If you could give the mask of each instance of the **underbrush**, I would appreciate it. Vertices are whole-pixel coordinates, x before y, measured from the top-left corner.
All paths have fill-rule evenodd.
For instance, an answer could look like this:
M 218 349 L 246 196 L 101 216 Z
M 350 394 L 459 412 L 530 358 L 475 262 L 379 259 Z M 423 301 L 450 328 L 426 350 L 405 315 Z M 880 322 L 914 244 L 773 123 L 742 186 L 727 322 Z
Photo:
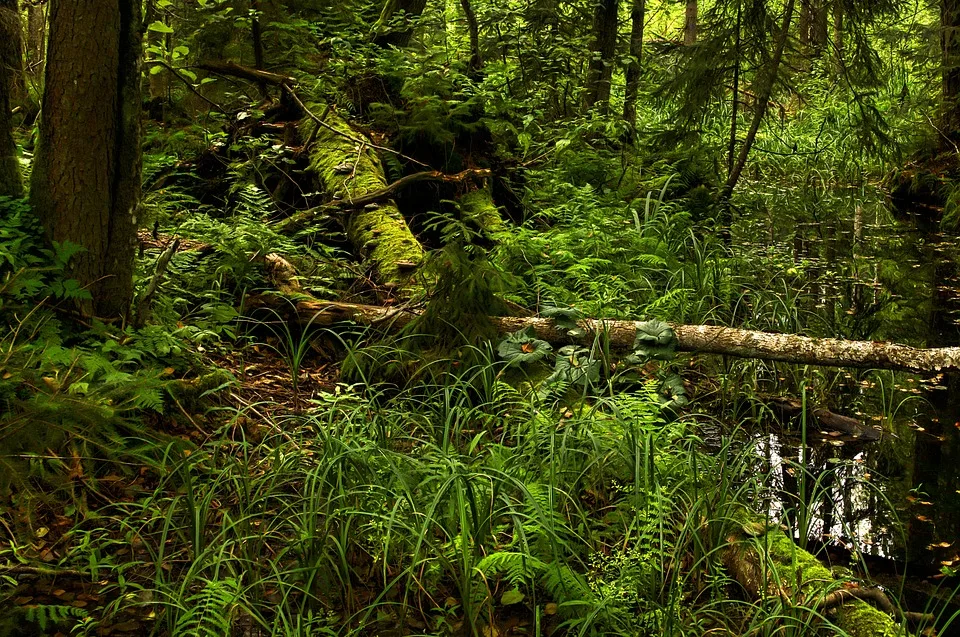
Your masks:
M 407 387 L 343 384 L 314 398 L 300 414 L 262 419 L 259 409 L 223 409 L 210 420 L 221 424 L 214 432 L 172 437 L 149 453 L 126 457 L 142 466 L 122 495 L 83 510 L 63 533 L 50 573 L 78 573 L 93 582 L 102 605 L 77 617 L 52 614 L 64 630 L 93 635 L 113 626 L 133 627 L 137 634 L 200 635 L 506 635 L 604 635 L 809 634 L 821 615 L 798 600 L 775 600 L 759 606 L 743 601 L 744 593 L 723 567 L 721 552 L 738 524 L 731 518 L 735 502 L 761 504 L 767 496 L 762 467 L 751 447 L 725 438 L 718 453 L 705 454 L 694 420 L 668 418 L 653 386 L 590 401 L 545 402 L 541 393 L 519 391 L 503 380 L 503 366 L 489 352 L 477 354 L 485 362 L 460 371 L 438 384 L 419 382 Z M 30 548 L 14 544 L 4 551 L 4 561 L 25 560 Z

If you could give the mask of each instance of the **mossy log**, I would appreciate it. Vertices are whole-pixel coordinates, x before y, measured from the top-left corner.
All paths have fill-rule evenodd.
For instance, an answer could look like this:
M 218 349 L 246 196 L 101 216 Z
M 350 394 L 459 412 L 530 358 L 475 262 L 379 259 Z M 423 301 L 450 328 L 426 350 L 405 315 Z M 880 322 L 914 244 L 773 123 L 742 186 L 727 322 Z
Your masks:
M 833 573 L 808 552 L 801 549 L 776 525 L 768 523 L 757 515 L 741 508 L 732 516 L 735 528 L 729 535 L 721 556 L 725 567 L 753 599 L 779 597 L 785 605 L 805 608 L 829 618 L 832 623 L 853 637 L 895 637 L 910 634 L 892 616 L 895 610 L 891 602 L 881 590 L 861 587 L 858 582 L 838 580 Z
M 310 161 L 309 170 L 325 192 L 335 199 L 351 200 L 388 188 L 382 163 L 370 140 L 351 127 L 330 108 L 322 126 L 308 117 L 301 125 L 302 138 L 315 140 L 309 155 Z M 413 270 L 424 259 L 424 249 L 415 237 L 392 198 L 348 212 L 345 223 L 348 238 L 376 274 L 379 282 L 404 288 L 411 285 Z
M 504 229 L 504 222 L 499 209 L 494 202 L 491 188 L 488 186 L 465 193 L 458 200 L 462 216 L 473 221 L 478 226 L 488 232 L 496 232 Z
M 822 366 L 887 369 L 927 373 L 945 371 L 960 371 L 960 348 L 916 348 L 892 343 L 818 338 L 703 325 L 685 325 L 673 324 L 672 328 L 676 335 L 679 351 L 717 354 Z M 613 349 L 627 351 L 632 350 L 641 322 L 587 319 L 579 322 L 586 335 L 572 340 L 565 329 L 557 326 L 552 319 L 529 317 L 489 317 L 498 333 L 508 333 L 531 328 L 540 339 L 556 344 L 579 343 L 589 346 L 599 334 L 604 334 Z M 405 326 L 418 315 L 417 311 L 399 307 L 383 307 L 305 299 L 296 304 L 300 321 L 311 321 L 316 325 L 329 325 L 346 320 L 368 325 L 382 325 L 394 330 Z

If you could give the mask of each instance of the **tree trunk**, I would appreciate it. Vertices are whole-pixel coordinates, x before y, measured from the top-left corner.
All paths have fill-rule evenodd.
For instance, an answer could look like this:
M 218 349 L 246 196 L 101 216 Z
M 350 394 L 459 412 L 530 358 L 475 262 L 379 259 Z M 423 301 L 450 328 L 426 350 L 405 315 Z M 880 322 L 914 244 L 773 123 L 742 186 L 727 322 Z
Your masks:
M 890 343 L 807 337 L 705 325 L 672 325 L 677 341 L 677 351 L 704 353 L 813 365 L 870 369 L 887 369 L 920 372 L 960 371 L 960 347 L 925 349 Z M 551 319 L 526 317 L 489 317 L 499 334 L 532 329 L 539 339 L 558 345 L 577 342 L 590 347 L 598 336 L 609 339 L 611 348 L 622 351 L 631 351 L 642 323 L 631 321 L 585 319 L 579 322 L 587 334 L 574 340 L 567 336 L 568 329 L 557 327 Z M 346 320 L 366 325 L 381 325 L 399 329 L 410 323 L 419 313 L 411 310 L 315 300 L 303 300 L 297 303 L 298 319 L 316 325 L 329 325 Z
M 46 19 L 44 5 L 29 3 L 28 10 L 27 44 L 26 49 L 28 57 L 27 72 L 32 78 L 42 77 L 45 49 Z
M 151 66 L 148 70 L 148 85 L 150 101 L 155 104 L 164 104 L 168 101 L 169 85 L 169 71 L 160 64 Z M 156 31 L 148 30 L 145 35 L 148 47 L 155 47 L 161 50 L 166 50 L 165 35 Z M 163 21 L 156 5 L 156 0 L 147 0 L 145 7 L 145 24 L 149 25 L 156 21 Z M 169 64 L 170 61 L 165 54 L 162 59 Z M 157 109 L 162 113 L 163 109 Z
M 30 198 L 50 241 L 78 243 L 86 249 L 71 260 L 70 275 L 93 294 L 93 303 L 83 303 L 83 311 L 105 317 L 117 317 L 126 314 L 132 298 L 132 281 L 136 234 L 136 216 L 140 193 L 140 112 L 141 20 L 139 0 L 51 0 L 45 86 L 36 158 L 32 176 Z
M 943 102 L 942 130 L 947 139 L 941 138 L 944 144 L 948 146 L 955 140 L 960 138 L 960 0 L 941 0 L 942 103 Z
M 690 45 L 696 43 L 698 35 L 698 4 L 697 0 L 687 0 L 685 9 L 684 38 L 684 45 Z
M 604 112 L 608 109 L 611 90 L 611 84 L 617 40 L 619 0 L 598 0 L 594 16 L 594 36 L 590 61 L 588 69 L 585 105 L 588 109 L 595 106 Z
M 308 118 L 301 127 L 304 139 L 316 138 L 310 154 L 310 170 L 326 193 L 335 198 L 349 201 L 387 188 L 387 182 L 380 159 L 368 140 L 330 110 L 326 115 L 324 127 Z M 387 199 L 346 213 L 344 225 L 349 239 L 377 274 L 379 282 L 404 287 L 411 283 L 413 271 L 424 258 L 424 250 L 412 233 L 393 199 Z
M 260 18 L 261 13 L 260 10 L 259 0 L 250 0 L 251 16 L 251 35 L 254 58 L 254 65 L 257 70 L 264 71 L 264 50 Z M 268 95 L 267 83 L 261 81 L 257 84 L 262 98 L 266 98 Z
M 745 166 L 768 106 L 778 75 L 786 43 L 789 37 L 789 28 L 794 14 L 794 0 L 787 0 L 780 32 L 777 37 L 772 59 L 757 71 L 754 112 L 750 128 L 742 145 L 737 159 L 720 193 L 719 202 L 721 233 L 726 243 L 730 241 L 730 228 L 732 221 L 730 207 L 730 198 Z
M 642 66 L 645 13 L 645 0 L 633 0 L 631 7 L 631 32 L 629 50 L 629 60 L 625 75 L 626 85 L 625 89 L 624 120 L 632 130 L 636 125 L 636 101 L 639 88 Z
M 425 9 L 428 0 L 385 0 L 381 14 L 372 31 L 373 41 L 377 46 L 384 47 L 393 46 L 399 48 L 403 48 L 407 46 L 413 34 L 413 27 L 408 23 L 420 17 Z M 401 12 L 405 15 L 403 27 L 392 30 L 390 24 Z
M 479 39 L 479 25 L 477 17 L 470 0 L 460 0 L 461 7 L 464 13 L 468 27 L 471 54 L 468 69 L 468 73 L 471 77 L 478 78 L 483 66 L 483 62 L 480 50 Z
M 22 193 L 22 186 L 19 168 L 17 148 L 12 135 L 11 99 L 15 83 L 15 77 L 22 74 L 22 62 L 20 54 L 20 19 L 16 0 L 0 0 L 0 196 L 19 197 Z

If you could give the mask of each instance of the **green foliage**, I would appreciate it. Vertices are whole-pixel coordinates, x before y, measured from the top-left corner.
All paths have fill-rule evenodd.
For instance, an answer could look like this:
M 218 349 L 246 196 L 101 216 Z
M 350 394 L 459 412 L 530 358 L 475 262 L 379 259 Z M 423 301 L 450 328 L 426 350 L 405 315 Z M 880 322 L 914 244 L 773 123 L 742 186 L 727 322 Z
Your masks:
M 552 347 L 548 342 L 538 339 L 532 328 L 510 334 L 499 343 L 497 350 L 498 355 L 510 365 L 521 365 L 542 360 L 552 352 Z

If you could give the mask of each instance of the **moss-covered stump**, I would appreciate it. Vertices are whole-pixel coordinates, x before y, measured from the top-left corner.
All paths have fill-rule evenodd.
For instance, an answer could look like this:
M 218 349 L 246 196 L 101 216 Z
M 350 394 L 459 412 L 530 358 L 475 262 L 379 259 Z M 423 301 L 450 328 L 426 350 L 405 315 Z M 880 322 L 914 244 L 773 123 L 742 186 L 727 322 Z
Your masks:
M 354 130 L 331 109 L 321 125 L 308 118 L 301 125 L 302 138 L 315 140 L 310 152 L 309 170 L 323 191 L 332 197 L 349 200 L 383 189 L 387 183 L 382 163 L 371 143 L 363 134 Z M 425 250 L 414 236 L 392 198 L 346 212 L 345 226 L 348 238 L 359 253 L 369 264 L 380 283 L 410 288 L 413 272 L 423 259 Z
M 828 617 L 832 623 L 853 637 L 896 637 L 910 634 L 891 615 L 865 600 L 870 599 L 892 611 L 893 607 L 880 590 L 862 589 L 856 581 L 839 579 L 810 553 L 799 548 L 779 527 L 748 511 L 741 509 L 734 514 L 735 530 L 727 537 L 728 545 L 723 554 L 723 561 L 726 568 L 751 596 L 757 599 L 780 597 L 785 605 L 805 608 Z
M 485 187 L 468 192 L 460 197 L 458 201 L 463 217 L 472 221 L 478 226 L 489 233 L 494 233 L 504 229 L 504 223 L 499 209 L 493 201 L 492 192 L 489 187 Z

